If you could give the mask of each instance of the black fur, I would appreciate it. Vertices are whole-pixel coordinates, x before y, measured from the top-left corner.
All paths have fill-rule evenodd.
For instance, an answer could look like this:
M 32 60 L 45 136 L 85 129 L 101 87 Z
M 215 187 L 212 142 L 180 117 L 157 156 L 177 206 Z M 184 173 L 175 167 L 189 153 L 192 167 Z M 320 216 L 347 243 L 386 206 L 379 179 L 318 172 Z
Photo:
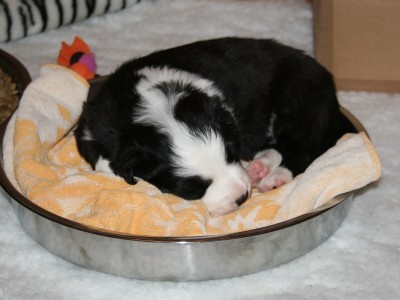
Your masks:
M 94 167 L 100 155 L 111 161 L 111 169 L 134 185 L 137 177 L 149 181 L 165 192 L 169 192 L 188 199 L 201 198 L 211 181 L 207 178 L 177 176 L 171 163 L 171 145 L 167 137 L 154 126 L 132 123 L 132 116 L 138 106 L 139 98 L 134 86 L 142 79 L 136 72 L 146 67 L 169 67 L 196 74 L 213 82 L 223 94 L 223 102 L 233 111 L 234 119 L 223 107 L 221 99 L 213 99 L 194 87 L 168 83 L 159 86 L 164 93 L 179 90 L 185 91 L 184 99 L 180 100 L 175 109 L 175 118 L 185 123 L 194 132 L 200 132 L 211 127 L 222 136 L 225 144 L 227 161 L 251 160 L 257 152 L 269 148 L 274 148 L 283 155 L 283 165 L 296 175 L 304 171 L 309 164 L 334 144 L 344 133 L 354 131 L 353 125 L 340 113 L 332 75 L 313 59 L 300 51 L 271 40 L 232 38 L 225 38 L 198 42 L 154 53 L 144 57 L 135 59 L 124 64 L 109 77 L 98 96 L 85 104 L 76 132 L 79 152 Z M 93 141 L 82 140 L 83 130 L 87 126 L 94 137 Z M 267 134 L 270 123 L 273 123 L 273 135 Z

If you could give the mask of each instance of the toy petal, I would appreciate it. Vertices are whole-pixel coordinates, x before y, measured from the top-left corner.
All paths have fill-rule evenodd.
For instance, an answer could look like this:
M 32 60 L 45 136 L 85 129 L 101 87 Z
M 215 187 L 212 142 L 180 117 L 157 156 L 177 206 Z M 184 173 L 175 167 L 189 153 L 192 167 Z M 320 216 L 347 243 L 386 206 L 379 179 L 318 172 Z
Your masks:
M 88 80 L 94 78 L 94 76 L 95 74 L 91 72 L 87 66 L 81 63 L 76 63 L 70 67 L 70 69 L 79 74 L 83 77 Z
M 72 48 L 74 49 L 74 52 L 78 52 L 89 53 L 90 51 L 90 49 L 88 45 L 78 36 L 76 36 L 71 47 Z
M 57 60 L 57 63 L 63 66 L 68 67 L 69 67 L 69 59 L 64 58 L 66 57 L 60 56 L 59 56 Z
M 71 57 L 73 54 L 73 50 L 64 42 L 62 42 L 62 46 L 59 52 L 59 55 L 57 61 L 60 64 L 64 66 L 69 66 L 69 62 Z
M 79 63 L 82 63 L 87 66 L 89 70 L 93 73 L 97 72 L 96 71 L 96 65 L 95 58 L 93 53 L 89 53 L 82 55 L 83 56 L 79 59 Z

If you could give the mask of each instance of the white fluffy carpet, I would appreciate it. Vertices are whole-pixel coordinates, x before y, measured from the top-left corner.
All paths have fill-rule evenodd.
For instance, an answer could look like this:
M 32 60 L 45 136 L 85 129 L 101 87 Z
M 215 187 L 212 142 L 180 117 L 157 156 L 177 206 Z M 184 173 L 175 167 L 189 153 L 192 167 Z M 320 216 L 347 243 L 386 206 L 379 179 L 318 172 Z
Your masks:
M 0 194 L 0 299 L 216 299 L 400 299 L 400 157 L 399 127 L 400 123 L 400 94 L 391 95 L 387 94 L 352 92 L 338 92 L 341 103 L 360 119 L 367 129 L 380 154 L 383 166 L 383 174 L 380 182 L 366 188 L 357 194 L 347 218 L 337 232 L 323 244 L 306 255 L 284 265 L 258 273 L 237 278 L 204 282 L 149 282 L 116 277 L 81 268 L 51 254 L 33 241 L 22 229 L 8 202 Z M 140 4 L 124 11 L 95 18 L 87 21 L 9 43 L 0 45 L 4 50 L 12 53 L 26 65 L 33 77 L 37 76 L 40 64 L 56 61 L 61 41 L 71 42 L 76 34 L 85 39 L 97 55 L 98 73 L 105 75 L 126 59 L 155 50 L 206 38 L 232 36 L 272 37 L 312 54 L 312 13 L 309 3 L 296 0 L 269 1 L 209 0 L 169 0 L 157 1 L 143 0 Z

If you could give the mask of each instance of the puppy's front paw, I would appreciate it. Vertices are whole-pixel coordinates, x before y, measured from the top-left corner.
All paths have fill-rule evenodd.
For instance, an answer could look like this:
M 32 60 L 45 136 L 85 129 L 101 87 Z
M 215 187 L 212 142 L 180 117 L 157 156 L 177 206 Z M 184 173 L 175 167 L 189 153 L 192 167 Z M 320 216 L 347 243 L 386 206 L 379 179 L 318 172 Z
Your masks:
M 252 187 L 256 187 L 259 184 L 261 180 L 276 170 L 280 164 L 282 160 L 281 154 L 274 149 L 269 149 L 264 151 L 257 153 L 253 160 L 246 166 L 246 170 L 251 180 Z
M 257 185 L 260 181 L 260 180 L 268 175 L 270 171 L 268 166 L 264 164 L 261 161 L 257 160 L 256 161 L 252 161 L 246 168 L 246 170 L 250 178 L 253 187 Z
M 291 171 L 283 167 L 278 167 L 270 174 L 262 179 L 257 186 L 257 189 L 262 192 L 265 192 L 281 186 L 287 183 L 291 180 L 292 180 L 293 176 Z

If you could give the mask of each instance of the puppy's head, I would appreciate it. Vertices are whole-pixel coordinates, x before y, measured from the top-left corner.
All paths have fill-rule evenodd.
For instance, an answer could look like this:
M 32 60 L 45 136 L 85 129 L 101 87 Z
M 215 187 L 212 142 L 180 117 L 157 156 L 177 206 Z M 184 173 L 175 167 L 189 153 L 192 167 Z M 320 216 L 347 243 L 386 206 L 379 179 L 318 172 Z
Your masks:
M 159 128 L 148 125 L 138 127 L 138 132 L 129 139 L 129 147 L 122 147 L 117 160 L 110 164 L 115 173 L 121 176 L 129 183 L 135 183 L 138 177 L 153 184 L 163 192 L 174 194 L 188 200 L 202 199 L 208 210 L 212 216 L 218 216 L 232 212 L 249 197 L 251 185 L 249 177 L 237 157 L 235 146 L 236 140 L 227 140 L 229 137 L 210 129 L 206 132 L 192 132 L 185 124 L 181 124 L 167 133 L 161 132 Z

